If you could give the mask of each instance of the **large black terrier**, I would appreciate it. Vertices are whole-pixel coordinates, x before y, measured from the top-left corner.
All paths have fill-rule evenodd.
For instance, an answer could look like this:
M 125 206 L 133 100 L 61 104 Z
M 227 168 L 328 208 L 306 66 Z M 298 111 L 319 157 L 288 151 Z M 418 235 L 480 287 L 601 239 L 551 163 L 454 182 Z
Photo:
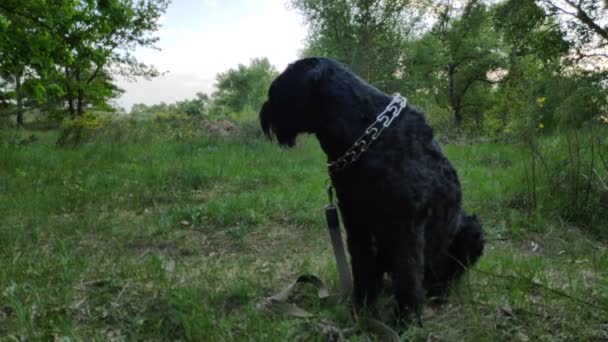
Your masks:
M 354 280 L 355 304 L 360 307 L 374 300 L 380 289 L 384 273 L 388 273 L 393 281 L 395 293 L 402 315 L 418 311 L 425 297 L 443 294 L 450 284 L 481 256 L 484 244 L 482 230 L 475 216 L 467 216 L 461 207 L 461 188 L 456 172 L 433 138 L 433 130 L 426 122 L 423 114 L 405 103 L 403 98 L 389 96 L 370 85 L 337 62 L 323 58 L 307 58 L 296 61 L 274 80 L 260 114 L 261 126 L 268 137 L 274 134 L 281 145 L 293 146 L 299 133 L 314 133 L 328 157 L 330 175 L 339 200 L 339 206 L 347 233 L 347 240 Z

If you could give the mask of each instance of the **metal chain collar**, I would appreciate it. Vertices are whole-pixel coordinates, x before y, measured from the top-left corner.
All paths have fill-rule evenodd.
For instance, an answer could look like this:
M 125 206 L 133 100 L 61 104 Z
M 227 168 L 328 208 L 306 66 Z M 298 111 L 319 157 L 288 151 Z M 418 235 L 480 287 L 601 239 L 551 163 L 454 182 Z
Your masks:
M 357 161 L 360 157 L 380 135 L 386 127 L 390 126 L 394 119 L 398 117 L 407 104 L 407 99 L 396 93 L 391 101 L 383 112 L 378 115 L 376 119 L 355 142 L 352 147 L 347 150 L 344 155 L 333 161 L 327 164 L 330 172 L 336 172 L 342 170 L 351 164 Z

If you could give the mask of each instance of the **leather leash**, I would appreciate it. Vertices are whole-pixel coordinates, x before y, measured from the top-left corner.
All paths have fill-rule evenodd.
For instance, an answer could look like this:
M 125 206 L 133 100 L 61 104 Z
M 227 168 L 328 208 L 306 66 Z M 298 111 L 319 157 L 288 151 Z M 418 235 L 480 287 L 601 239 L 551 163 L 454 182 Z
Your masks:
M 337 265 L 342 292 L 344 294 L 350 294 L 352 291 L 352 280 L 346 256 L 340 229 L 340 223 L 337 208 L 333 202 L 333 188 L 330 183 L 327 188 L 329 203 L 325 208 L 326 219 L 329 233 Z
M 349 295 L 352 291 L 353 286 L 352 279 L 346 256 L 341 234 L 338 210 L 333 201 L 333 188 L 331 184 L 327 184 L 327 188 L 329 203 L 325 208 L 326 220 L 339 275 L 341 290 L 341 295 Z M 299 276 L 295 281 L 278 293 L 265 299 L 257 305 L 258 309 L 263 309 L 277 311 L 294 317 L 303 318 L 309 318 L 314 316 L 313 314 L 288 301 L 295 286 L 300 283 L 308 283 L 313 285 L 318 291 L 318 298 L 323 300 L 335 296 L 330 296 L 327 288 L 320 278 L 313 275 L 304 274 Z M 399 335 L 391 328 L 382 322 L 372 318 L 356 318 L 360 323 L 365 325 L 369 329 L 383 336 L 385 341 L 393 342 L 397 342 L 401 341 Z

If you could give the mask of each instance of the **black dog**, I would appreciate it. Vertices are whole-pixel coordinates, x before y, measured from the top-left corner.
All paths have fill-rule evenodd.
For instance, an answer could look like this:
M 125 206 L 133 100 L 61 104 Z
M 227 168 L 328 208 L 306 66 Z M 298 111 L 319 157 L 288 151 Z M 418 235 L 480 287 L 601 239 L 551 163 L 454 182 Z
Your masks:
M 293 146 L 299 133 L 314 133 L 328 157 L 332 182 L 335 186 L 346 231 L 354 282 L 355 304 L 360 307 L 375 300 L 381 286 L 384 273 L 388 273 L 393 280 L 395 294 L 403 315 L 420 310 L 425 297 L 443 294 L 451 283 L 481 256 L 484 244 L 482 230 L 475 216 L 467 216 L 461 207 L 461 187 L 456 172 L 433 138 L 433 130 L 426 122 L 422 113 L 402 102 L 390 102 L 394 99 L 370 85 L 337 62 L 323 58 L 307 58 L 295 62 L 274 80 L 260 114 L 261 127 L 267 136 L 274 134 L 281 145 Z M 400 105 L 399 115 L 386 124 L 386 119 L 371 129 L 387 107 Z

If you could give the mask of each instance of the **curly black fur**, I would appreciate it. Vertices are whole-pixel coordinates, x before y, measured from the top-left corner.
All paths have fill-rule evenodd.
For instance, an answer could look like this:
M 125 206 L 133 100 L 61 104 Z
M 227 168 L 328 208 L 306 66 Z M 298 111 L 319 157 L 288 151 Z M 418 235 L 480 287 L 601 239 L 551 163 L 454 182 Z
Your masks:
M 380 289 L 384 273 L 390 274 L 401 312 L 406 314 L 420 310 L 425 296 L 443 295 L 451 282 L 460 276 L 467 266 L 474 264 L 483 252 L 483 233 L 476 217 L 466 215 L 461 206 L 461 186 L 456 172 L 433 138 L 433 130 L 426 122 L 423 113 L 408 105 L 401 114 L 360 159 L 345 169 L 331 174 L 331 179 L 336 189 L 340 209 L 346 230 L 354 283 L 355 303 L 360 307 L 374 300 Z M 330 162 L 343 154 L 387 106 L 392 97 L 370 85 L 337 62 L 323 58 L 306 58 L 295 62 L 274 80 L 260 114 L 261 126 L 268 137 L 275 136 L 281 145 L 293 146 L 299 133 L 314 133 Z

